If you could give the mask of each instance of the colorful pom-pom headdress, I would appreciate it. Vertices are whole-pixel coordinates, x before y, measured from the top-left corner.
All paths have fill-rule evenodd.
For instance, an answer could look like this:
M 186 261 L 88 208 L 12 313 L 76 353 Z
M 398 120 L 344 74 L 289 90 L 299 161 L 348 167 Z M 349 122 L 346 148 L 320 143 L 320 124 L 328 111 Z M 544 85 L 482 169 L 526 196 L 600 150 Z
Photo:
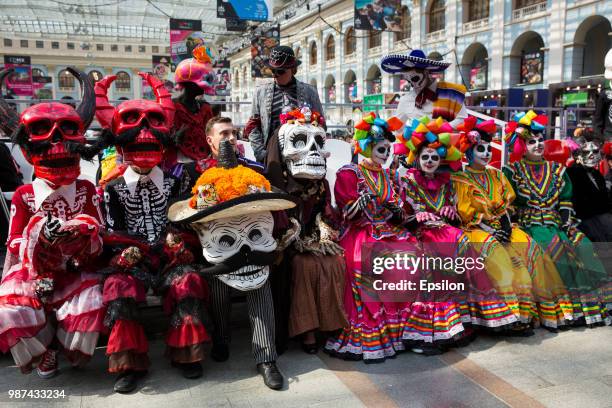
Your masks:
M 534 133 L 543 133 L 549 120 L 546 115 L 539 115 L 532 110 L 525 112 L 520 112 L 514 115 L 513 121 L 508 122 L 505 128 L 505 142 L 511 148 L 510 162 L 512 162 L 520 160 L 526 152 L 526 142 Z
M 396 146 L 395 152 L 398 154 L 408 154 L 407 162 L 411 164 L 415 162 L 419 152 L 426 147 L 435 149 L 445 163 L 459 163 L 463 155 L 461 151 L 456 147 L 460 134 L 453 131 L 452 126 L 441 117 L 433 120 L 426 116 L 419 119 L 414 119 L 411 123 L 407 123 L 402 136 L 397 137 L 400 144 Z
M 457 130 L 461 133 L 457 146 L 460 151 L 464 153 L 469 161 L 471 162 L 473 158 L 471 150 L 473 147 L 484 141 L 485 142 L 490 143 L 497 128 L 495 122 L 492 120 L 481 121 L 479 124 L 475 116 L 470 116 L 457 126 Z
M 402 122 L 395 117 L 385 120 L 377 116 L 374 112 L 371 112 L 355 125 L 355 131 L 353 141 L 355 148 L 355 152 L 367 158 L 371 158 L 372 149 L 377 143 L 385 139 L 392 143 L 395 142 L 395 137 L 392 132 L 401 128 Z

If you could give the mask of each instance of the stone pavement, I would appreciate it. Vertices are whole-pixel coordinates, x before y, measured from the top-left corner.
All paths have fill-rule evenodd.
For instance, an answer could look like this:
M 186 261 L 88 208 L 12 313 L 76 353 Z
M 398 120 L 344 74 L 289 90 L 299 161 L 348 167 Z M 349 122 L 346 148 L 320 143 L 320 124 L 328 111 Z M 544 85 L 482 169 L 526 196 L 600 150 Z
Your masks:
M 612 327 L 584 328 L 553 334 L 540 329 L 531 338 L 497 338 L 481 336 L 469 346 L 439 356 L 429 357 L 406 353 L 382 364 L 368 364 L 338 360 L 320 353 L 315 356 L 305 355 L 295 343 L 279 360 L 279 365 L 288 380 L 283 391 L 273 391 L 266 388 L 257 374 L 250 354 L 249 329 L 243 326 L 235 328 L 230 360 L 226 363 L 205 362 L 203 379 L 185 380 L 162 356 L 164 347 L 160 339 L 151 342 L 152 369 L 139 390 L 129 396 L 112 393 L 113 377 L 105 372 L 104 348 L 100 348 L 90 365 L 80 370 L 71 369 L 61 360 L 61 375 L 49 380 L 41 380 L 35 375 L 22 376 L 14 366 L 10 356 L 0 356 L 0 407 L 113 407 L 146 408 L 229 407 L 389 407 L 567 407 L 612 408 Z M 8 389 L 51 389 L 65 389 L 66 398 L 57 400 L 9 400 Z

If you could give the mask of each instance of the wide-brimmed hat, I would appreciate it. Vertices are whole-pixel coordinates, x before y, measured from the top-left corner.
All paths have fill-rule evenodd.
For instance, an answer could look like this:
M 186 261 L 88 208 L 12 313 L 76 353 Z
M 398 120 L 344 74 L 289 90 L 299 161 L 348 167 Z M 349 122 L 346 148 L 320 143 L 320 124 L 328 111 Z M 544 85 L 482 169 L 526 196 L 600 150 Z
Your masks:
M 301 61 L 296 58 L 294 52 L 292 48 L 288 46 L 277 46 L 271 50 L 268 59 L 267 64 L 270 68 L 275 69 L 287 69 L 296 67 L 300 65 Z
M 382 58 L 381 63 L 381 68 L 386 72 L 392 74 L 403 72 L 414 68 L 427 70 L 433 72 L 439 72 L 443 71 L 451 65 L 451 62 L 439 61 L 427 58 L 425 54 L 422 50 L 412 50 L 408 55 L 396 54 L 388 55 Z
M 229 141 L 223 141 L 220 146 L 218 165 L 205 171 L 198 179 L 192 191 L 193 196 L 188 199 L 176 202 L 169 207 L 168 218 L 171 222 L 184 223 L 202 223 L 224 218 L 270 211 L 277 211 L 289 209 L 296 206 L 295 199 L 287 193 L 273 191 L 269 182 L 264 176 L 249 168 L 239 165 L 232 147 Z

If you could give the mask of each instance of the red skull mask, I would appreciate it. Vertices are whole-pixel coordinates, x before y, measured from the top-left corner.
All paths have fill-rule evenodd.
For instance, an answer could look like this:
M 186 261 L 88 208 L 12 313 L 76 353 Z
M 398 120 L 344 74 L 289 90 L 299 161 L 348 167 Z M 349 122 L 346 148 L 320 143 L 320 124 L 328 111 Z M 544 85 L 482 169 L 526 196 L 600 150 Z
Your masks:
M 96 101 L 96 116 L 102 127 L 110 130 L 115 138 L 115 143 L 119 152 L 123 157 L 124 163 L 136 166 L 142 169 L 149 169 L 159 164 L 163 156 L 163 143 L 157 135 L 168 135 L 172 129 L 175 108 L 170 95 L 161 81 L 149 73 L 139 73 L 151 86 L 158 101 L 152 101 L 140 99 L 123 102 L 116 108 L 109 104 L 107 94 L 108 88 L 117 77 L 113 75 L 105 77 L 96 83 L 95 87 Z
M 20 117 L 10 107 L 2 98 L 0 105 L 0 120 L 5 122 L 2 130 L 12 135 L 13 141 L 20 146 L 25 157 L 33 166 L 36 177 L 44 179 L 57 186 L 70 184 L 76 180 L 80 173 L 81 153 L 85 153 L 89 149 L 85 144 L 85 131 L 93 119 L 95 104 L 93 96 L 93 84 L 86 74 L 71 68 L 66 69 L 79 80 L 82 90 L 82 102 L 76 109 L 66 104 L 55 102 L 37 104 L 24 110 Z M 10 71 L 0 72 L 0 84 Z M 92 151 L 84 157 L 90 160 Z

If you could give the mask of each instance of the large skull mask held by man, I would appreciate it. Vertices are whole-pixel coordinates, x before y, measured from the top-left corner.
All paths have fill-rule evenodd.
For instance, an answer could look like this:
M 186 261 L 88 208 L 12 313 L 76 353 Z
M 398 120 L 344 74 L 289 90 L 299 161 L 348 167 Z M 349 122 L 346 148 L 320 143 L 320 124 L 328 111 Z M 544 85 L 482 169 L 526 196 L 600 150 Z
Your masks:
M 234 150 L 229 140 L 220 144 L 218 167 L 206 170 L 197 181 L 190 199 L 177 202 L 170 207 L 168 217 L 171 222 L 189 223 L 198 234 L 205 259 L 212 267 L 204 268 L 203 273 L 216 275 L 221 281 L 234 288 L 243 291 L 254 290 L 264 285 L 269 275 L 269 265 L 274 261 L 277 243 L 272 234 L 274 222 L 271 212 L 292 208 L 296 205 L 291 197 L 285 193 L 272 193 L 269 181 L 254 170 L 238 165 Z
M 278 137 L 282 157 L 290 174 L 295 178 L 302 179 L 321 179 L 325 177 L 326 171 L 326 160 L 331 154 L 325 150 L 326 131 L 320 125 L 320 115 L 315 112 L 311 112 L 309 108 L 304 108 L 300 111 L 295 110 L 286 114 L 281 115 L 281 121 L 282 125 L 279 130 Z

